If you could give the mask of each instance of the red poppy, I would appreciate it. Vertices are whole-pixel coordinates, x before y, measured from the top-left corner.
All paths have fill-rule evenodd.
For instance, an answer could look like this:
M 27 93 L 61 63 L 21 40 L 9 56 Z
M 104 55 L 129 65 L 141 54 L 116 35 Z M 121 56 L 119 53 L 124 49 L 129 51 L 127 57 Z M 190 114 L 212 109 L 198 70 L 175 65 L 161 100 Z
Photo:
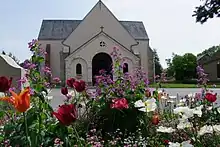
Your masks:
M 67 87 L 63 87 L 61 88 L 61 92 L 63 95 L 67 95 L 68 94 L 68 90 Z
M 4 92 L 8 91 L 11 86 L 12 82 L 12 78 L 9 79 L 4 76 L 1 76 L 0 79 L 0 92 Z
M 112 102 L 111 106 L 109 107 L 121 110 L 124 109 L 128 109 L 129 108 L 128 104 L 127 99 L 123 98 L 115 98 L 117 99 L 113 99 Z
M 214 102 L 217 100 L 217 94 L 207 93 L 206 92 L 205 98 L 206 100 L 213 103 Z
M 73 88 L 74 86 L 73 85 L 75 81 L 75 79 L 74 78 L 71 78 L 67 79 L 66 83 L 69 87 Z
M 76 81 L 73 83 L 74 87 L 75 88 L 77 92 L 83 92 L 84 91 L 86 86 L 85 81 L 81 80 L 80 81 Z
M 56 116 L 56 117 L 59 121 L 61 124 L 69 126 L 67 125 L 69 125 L 77 119 L 77 113 L 76 106 L 73 104 L 67 104 L 69 105 L 63 104 L 65 105 L 61 105 L 59 108 L 57 112 L 53 112 L 52 114 Z
M 159 124 L 159 115 L 158 114 L 154 114 L 152 118 L 152 124 L 157 125 Z

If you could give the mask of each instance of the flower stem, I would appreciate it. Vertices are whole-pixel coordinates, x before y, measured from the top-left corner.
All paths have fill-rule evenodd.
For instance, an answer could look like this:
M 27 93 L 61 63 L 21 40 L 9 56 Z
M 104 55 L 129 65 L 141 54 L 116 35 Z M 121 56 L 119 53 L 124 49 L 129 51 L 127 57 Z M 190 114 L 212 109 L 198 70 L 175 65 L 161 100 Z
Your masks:
M 79 140 L 80 146 L 84 147 L 83 146 L 82 143 L 81 143 L 79 135 L 74 125 L 73 128 L 75 132 L 77 139 L 77 143 Z
M 27 121 L 25 112 L 23 112 L 24 119 L 25 127 L 26 140 L 28 141 L 29 147 L 31 147 L 31 143 L 28 133 Z

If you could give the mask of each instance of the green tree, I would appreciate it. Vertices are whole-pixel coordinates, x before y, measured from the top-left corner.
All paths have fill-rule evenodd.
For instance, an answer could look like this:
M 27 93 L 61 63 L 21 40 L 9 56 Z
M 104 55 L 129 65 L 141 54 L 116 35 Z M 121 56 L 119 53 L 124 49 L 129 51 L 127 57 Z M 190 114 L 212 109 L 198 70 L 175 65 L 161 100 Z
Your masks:
M 179 81 L 185 80 L 184 79 L 184 69 L 183 56 L 178 55 L 174 55 L 173 59 L 172 60 L 172 64 L 174 72 L 175 79 Z
M 155 71 L 155 75 L 160 75 L 161 74 L 163 69 L 160 63 L 159 57 L 157 53 L 157 50 L 155 49 L 153 49 L 154 57 Z
M 213 46 L 209 48 L 204 50 L 203 52 L 198 54 L 197 57 L 201 57 L 205 55 L 209 55 L 210 56 L 214 54 L 215 52 L 220 51 L 220 45 L 216 46 Z
M 191 53 L 187 53 L 182 56 L 175 54 L 173 54 L 172 59 L 166 59 L 168 67 L 167 72 L 168 76 L 174 75 L 172 76 L 174 76 L 176 80 L 181 81 L 187 79 L 191 79 L 196 77 L 196 70 L 197 60 L 196 56 Z
M 197 62 L 197 58 L 194 54 L 190 53 L 187 53 L 183 55 L 184 73 L 184 77 L 185 79 L 189 79 L 196 78 L 196 70 Z
M 193 16 L 197 17 L 196 18 L 196 22 L 204 23 L 205 22 L 209 19 L 216 17 L 220 17 L 220 0 L 201 0 L 203 3 L 199 6 L 196 7 Z

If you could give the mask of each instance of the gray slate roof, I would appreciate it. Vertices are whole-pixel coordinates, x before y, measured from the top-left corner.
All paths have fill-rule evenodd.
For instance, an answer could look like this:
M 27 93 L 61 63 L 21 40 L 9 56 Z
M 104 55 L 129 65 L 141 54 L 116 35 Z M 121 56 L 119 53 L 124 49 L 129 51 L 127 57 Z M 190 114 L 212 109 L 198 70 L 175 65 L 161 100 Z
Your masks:
M 80 23 L 83 20 L 43 20 L 38 38 L 40 40 L 62 40 L 67 38 L 71 33 Z M 132 35 L 134 39 L 148 39 L 148 36 L 145 29 L 143 22 L 139 21 L 119 21 L 126 30 Z

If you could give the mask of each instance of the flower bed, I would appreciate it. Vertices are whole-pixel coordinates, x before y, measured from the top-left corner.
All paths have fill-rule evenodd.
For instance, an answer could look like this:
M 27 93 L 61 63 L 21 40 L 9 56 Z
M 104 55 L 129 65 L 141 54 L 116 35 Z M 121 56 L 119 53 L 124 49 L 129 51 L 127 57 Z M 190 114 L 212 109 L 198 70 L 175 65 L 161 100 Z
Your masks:
M 57 78 L 53 78 L 49 67 L 41 67 L 44 62 L 44 50 L 40 48 L 36 39 L 29 43 L 29 47 L 33 54 L 30 61 L 26 61 L 25 65 L 28 70 L 26 75 L 26 79 L 20 80 L 25 87 L 20 93 L 15 93 L 10 87 L 12 79 L 8 79 L 5 77 L 0 77 L 0 92 L 6 93 L 0 98 L 1 106 L 0 117 L 2 118 L 0 140 L 2 146 L 34 147 L 45 146 L 57 146 L 70 147 L 77 146 L 81 147 L 122 146 L 128 147 L 135 146 L 166 147 L 164 146 L 179 147 L 205 146 L 216 147 L 220 145 L 220 116 L 220 110 L 219 105 L 215 103 L 218 97 L 204 86 L 202 93 L 194 95 L 188 95 L 187 99 L 183 99 L 175 106 L 165 111 L 162 106 L 164 100 L 171 102 L 172 96 L 158 90 L 150 91 L 146 74 L 140 68 L 134 69 L 133 74 L 123 73 L 122 65 L 123 61 L 120 55 L 120 50 L 115 46 L 111 54 L 115 64 L 113 72 L 115 76 L 114 80 L 101 69 L 100 76 L 96 76 L 96 93 L 90 93 L 86 88 L 86 83 L 81 80 L 77 80 L 73 78 L 67 79 L 66 83 L 67 87 L 62 87 L 61 92 L 66 99 L 55 112 L 51 107 L 48 98 L 48 89 L 55 87 L 48 82 L 53 79 L 53 83 L 58 83 L 61 81 Z M 204 85 L 207 83 L 206 75 L 202 68 L 198 67 L 199 82 Z

